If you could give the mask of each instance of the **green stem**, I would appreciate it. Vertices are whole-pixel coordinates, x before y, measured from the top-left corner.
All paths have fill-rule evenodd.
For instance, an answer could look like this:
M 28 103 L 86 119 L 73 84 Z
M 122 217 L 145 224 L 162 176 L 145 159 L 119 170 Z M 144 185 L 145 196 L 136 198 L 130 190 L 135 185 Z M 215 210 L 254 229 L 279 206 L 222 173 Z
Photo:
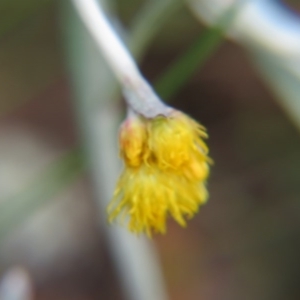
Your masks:
M 224 33 L 230 25 L 235 17 L 244 1 L 242 0 L 231 6 L 219 19 L 214 26 L 207 29 L 202 33 L 183 55 L 165 71 L 158 79 L 155 84 L 158 94 L 164 99 L 169 99 L 180 90 L 195 72 L 197 70 L 204 65 L 205 62 L 217 51 L 224 40 Z
M 223 41 L 223 32 L 218 28 L 207 29 L 203 34 L 202 33 L 199 37 L 186 52 L 183 56 L 182 56 L 166 71 L 158 79 L 155 84 L 156 89 L 159 95 L 164 99 L 169 99 L 181 89 L 192 75 L 207 61 L 207 59 L 213 55 Z

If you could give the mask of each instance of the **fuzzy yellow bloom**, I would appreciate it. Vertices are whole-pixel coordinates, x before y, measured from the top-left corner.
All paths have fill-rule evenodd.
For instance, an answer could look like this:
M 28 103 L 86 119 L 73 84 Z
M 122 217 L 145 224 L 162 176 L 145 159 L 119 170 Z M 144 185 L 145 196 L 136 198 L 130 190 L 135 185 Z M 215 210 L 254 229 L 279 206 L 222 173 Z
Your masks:
M 127 222 L 129 230 L 135 233 L 146 233 L 150 236 L 152 232 L 165 233 L 167 216 L 171 216 L 182 226 L 186 226 L 186 218 L 190 219 L 198 210 L 200 205 L 206 202 L 208 195 L 206 187 L 206 180 L 209 174 L 209 167 L 208 148 L 202 139 L 207 137 L 204 127 L 183 113 L 174 110 L 169 116 L 158 116 L 150 120 L 139 116 L 128 118 L 120 128 L 120 153 L 125 165 L 124 171 L 120 177 L 111 203 L 108 208 L 110 222 L 119 216 L 122 222 Z

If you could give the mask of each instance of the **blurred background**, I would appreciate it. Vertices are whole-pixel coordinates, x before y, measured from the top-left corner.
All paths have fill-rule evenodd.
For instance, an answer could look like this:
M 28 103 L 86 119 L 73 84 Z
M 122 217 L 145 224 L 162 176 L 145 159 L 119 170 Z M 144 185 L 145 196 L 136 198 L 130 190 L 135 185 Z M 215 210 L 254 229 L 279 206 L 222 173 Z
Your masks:
M 300 300 L 300 140 L 299 129 L 283 108 L 281 98 L 265 83 L 245 48 L 234 42 L 217 36 L 218 43 L 209 44 L 216 32 L 197 20 L 188 5 L 180 3 L 169 9 L 152 38 L 139 52 L 141 70 L 146 78 L 155 84 L 171 105 L 191 115 L 208 128 L 211 156 L 215 162 L 209 182 L 210 199 L 184 230 L 170 219 L 167 235 L 153 237 L 169 300 L 253 300 Z M 97 211 L 100 207 L 95 204 L 94 184 L 81 153 L 76 150 L 85 143 L 78 115 L 74 84 L 70 70 L 80 72 L 82 66 L 68 67 L 77 60 L 69 59 L 68 38 L 64 28 L 72 6 L 55 0 L 1 0 L 0 5 L 0 277 L 0 296 L 1 300 L 125 299 L 120 276 L 117 271 L 106 232 L 106 222 Z M 139 21 L 139 10 L 147 11 L 147 0 L 113 0 L 106 6 L 114 22 L 125 37 L 130 35 L 132 24 Z M 185 77 L 184 84 L 170 87 L 162 83 L 169 70 Z M 188 71 L 173 70 L 172 66 L 181 59 L 182 66 L 190 64 L 192 53 L 204 58 Z M 299 19 L 300 5 L 298 1 L 282 1 Z M 120 96 L 115 96 L 114 106 L 121 117 L 125 115 L 124 104 Z M 73 32 L 72 39 L 83 44 L 76 27 L 69 26 L 69 32 Z M 106 133 L 117 140 L 117 131 Z M 95 96 L 101 101 L 101 91 Z

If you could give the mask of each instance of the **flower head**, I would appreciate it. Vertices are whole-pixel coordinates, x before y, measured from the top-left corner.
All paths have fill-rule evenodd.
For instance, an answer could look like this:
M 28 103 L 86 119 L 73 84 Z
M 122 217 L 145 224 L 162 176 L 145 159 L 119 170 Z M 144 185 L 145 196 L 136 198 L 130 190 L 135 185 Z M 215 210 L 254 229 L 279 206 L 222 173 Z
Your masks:
M 152 119 L 147 119 L 141 116 L 135 115 L 128 118 L 120 128 L 120 154 L 124 161 L 125 167 L 120 177 L 111 203 L 108 208 L 110 222 L 119 216 L 122 222 L 127 222 L 129 230 L 136 233 L 146 232 L 149 236 L 154 232 L 165 233 L 167 216 L 171 216 L 182 226 L 186 226 L 186 219 L 192 218 L 198 210 L 200 205 L 206 202 L 208 195 L 205 182 L 209 174 L 209 167 L 208 148 L 202 139 L 207 137 L 204 127 L 183 113 L 174 110 L 167 116 L 158 116 Z

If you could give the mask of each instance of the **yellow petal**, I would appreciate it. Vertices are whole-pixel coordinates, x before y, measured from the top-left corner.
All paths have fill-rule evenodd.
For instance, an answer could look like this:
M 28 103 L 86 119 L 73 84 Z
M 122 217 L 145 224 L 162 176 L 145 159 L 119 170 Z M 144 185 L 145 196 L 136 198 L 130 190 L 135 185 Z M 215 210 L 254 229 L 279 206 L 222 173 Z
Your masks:
M 121 156 L 127 165 L 130 166 L 136 167 L 140 165 L 142 161 L 144 150 L 145 152 L 146 138 L 147 135 L 145 123 L 138 117 L 131 117 L 124 122 L 121 126 L 119 135 L 120 153 Z
M 116 192 L 112 201 L 108 208 L 109 220 L 112 221 L 116 218 L 124 213 L 127 217 L 128 229 L 135 233 L 140 233 L 145 232 L 150 236 L 152 232 L 166 233 L 166 221 L 168 216 L 172 216 L 181 226 L 186 226 L 186 219 L 192 218 L 198 210 L 199 206 L 205 202 L 207 198 L 207 192 L 204 184 L 190 181 L 183 177 L 157 169 L 144 166 L 141 168 L 126 168 L 118 181 Z
M 152 120 L 148 125 L 148 145 L 150 153 L 153 153 L 158 166 L 161 170 L 171 170 L 177 173 L 186 176 L 191 180 L 203 180 L 207 178 L 209 171 L 209 162 L 210 160 L 207 155 L 208 149 L 202 138 L 207 136 L 204 127 L 186 115 L 177 111 L 168 117 L 160 116 Z

